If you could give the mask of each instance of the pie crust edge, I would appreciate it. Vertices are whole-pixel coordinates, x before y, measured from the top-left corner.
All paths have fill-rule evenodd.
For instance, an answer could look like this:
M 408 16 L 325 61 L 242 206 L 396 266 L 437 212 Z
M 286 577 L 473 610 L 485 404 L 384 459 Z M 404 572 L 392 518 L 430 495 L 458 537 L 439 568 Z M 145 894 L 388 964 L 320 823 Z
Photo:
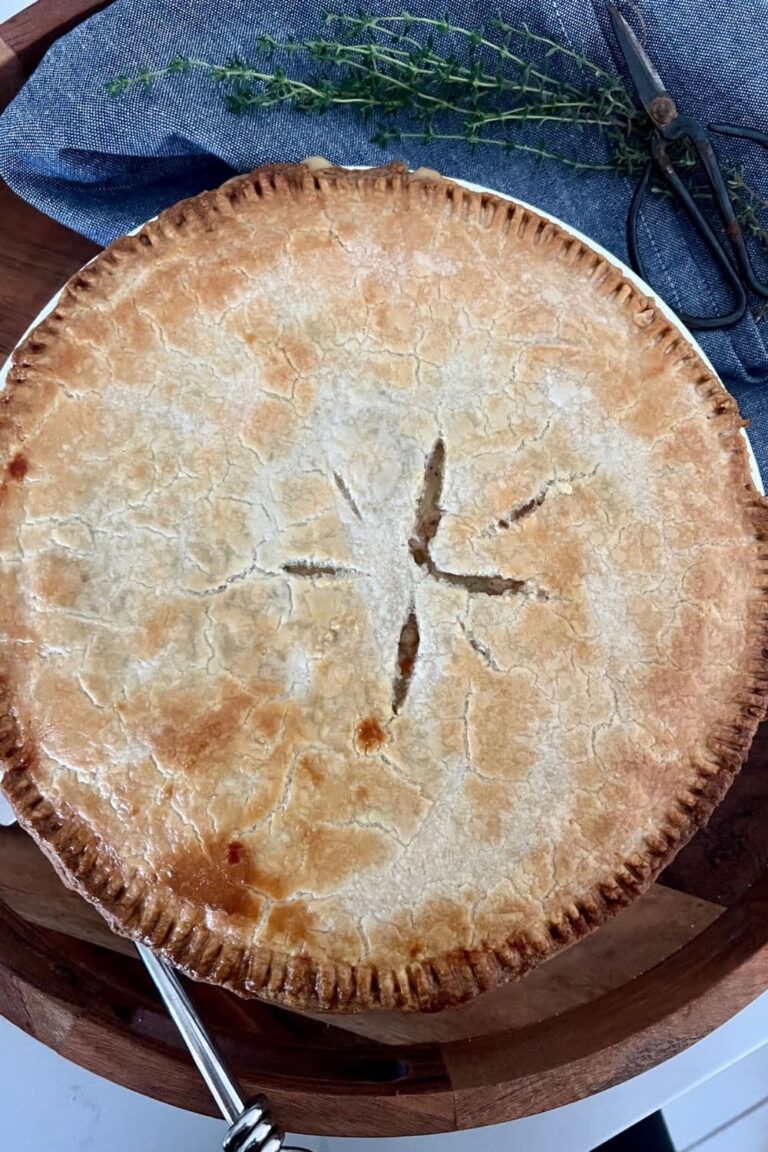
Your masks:
M 109 845 L 97 837 L 83 819 L 63 805 L 58 810 L 39 792 L 34 779 L 35 746 L 33 733 L 23 733 L 14 696 L 12 659 L 5 652 L 0 663 L 0 754 L 7 768 L 1 784 L 20 822 L 40 846 L 65 884 L 96 906 L 116 933 L 148 943 L 191 977 L 227 987 L 242 996 L 254 996 L 307 1010 L 356 1011 L 372 1008 L 431 1011 L 463 1002 L 484 991 L 522 976 L 541 961 L 591 932 L 640 895 L 708 818 L 738 772 L 765 711 L 768 680 L 768 584 L 759 583 L 748 627 L 751 658 L 728 732 L 711 741 L 710 750 L 717 763 L 689 792 L 671 802 L 664 823 L 645 842 L 645 851 L 633 855 L 577 902 L 566 895 L 559 913 L 540 931 L 513 935 L 501 946 L 458 950 L 382 971 L 373 964 L 347 965 L 277 952 L 263 945 L 249 946 L 224 939 L 205 924 L 203 910 L 136 875 L 125 878 Z M 174 234 L 210 230 L 242 200 L 341 181 L 369 181 L 385 196 L 414 181 L 403 165 L 357 171 L 337 167 L 312 172 L 300 165 L 269 165 L 167 209 L 137 234 L 121 238 L 69 280 L 55 309 L 18 347 L 0 405 L 0 460 L 8 464 L 24 437 L 24 428 L 45 410 L 53 383 L 35 377 L 35 356 L 56 342 L 58 330 L 118 266 L 154 259 L 153 247 L 173 242 Z M 721 439 L 727 442 L 734 486 L 742 487 L 762 568 L 768 571 L 768 504 L 752 486 L 737 404 L 673 324 L 614 265 L 572 235 L 530 209 L 486 193 L 473 192 L 425 173 L 418 182 L 436 206 L 449 198 L 471 217 L 500 210 L 536 243 L 559 242 L 571 266 L 587 260 L 590 276 L 631 315 L 641 339 L 682 352 L 682 370 L 707 400 Z

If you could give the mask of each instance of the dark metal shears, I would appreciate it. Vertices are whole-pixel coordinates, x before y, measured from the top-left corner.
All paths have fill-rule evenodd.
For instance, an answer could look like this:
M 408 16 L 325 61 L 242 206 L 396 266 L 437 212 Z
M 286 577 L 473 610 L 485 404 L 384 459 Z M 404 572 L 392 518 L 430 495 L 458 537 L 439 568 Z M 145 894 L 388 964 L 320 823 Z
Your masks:
M 628 23 L 613 5 L 608 7 L 616 36 L 642 105 L 653 124 L 650 157 L 633 196 L 627 220 L 627 243 L 631 263 L 636 272 L 646 279 L 638 243 L 639 214 L 654 171 L 661 175 L 675 198 L 682 206 L 713 258 L 732 294 L 734 302 L 731 311 L 724 315 L 698 317 L 679 312 L 680 319 L 691 329 L 718 329 L 733 325 L 743 317 L 747 308 L 747 291 L 768 299 L 768 284 L 761 281 L 754 270 L 725 180 L 719 166 L 707 130 L 693 118 L 681 114 Z M 703 168 L 712 198 L 732 252 L 730 257 L 675 167 L 667 145 L 684 139 L 688 140 Z M 768 147 L 768 134 L 755 129 L 720 123 L 708 124 L 709 131 L 754 142 Z

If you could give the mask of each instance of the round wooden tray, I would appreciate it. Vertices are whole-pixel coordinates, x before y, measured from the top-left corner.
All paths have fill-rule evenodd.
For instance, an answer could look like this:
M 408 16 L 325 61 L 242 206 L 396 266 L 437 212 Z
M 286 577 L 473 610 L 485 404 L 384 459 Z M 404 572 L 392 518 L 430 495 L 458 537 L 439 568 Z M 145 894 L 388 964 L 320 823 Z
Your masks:
M 500 1122 L 561 1105 L 616 1084 L 677 1053 L 741 1009 L 768 985 L 768 727 L 762 726 L 749 762 L 707 828 L 686 848 L 649 893 L 609 925 L 516 985 L 487 995 L 461 1009 L 431 1017 L 402 1018 L 382 1014 L 326 1021 L 254 1002 L 242 1002 L 222 990 L 196 985 L 193 996 L 248 1092 L 266 1090 L 284 1127 L 305 1133 L 376 1136 L 433 1133 Z M 0 829 L 0 1013 L 71 1060 L 124 1085 L 182 1107 L 212 1113 L 210 1099 L 128 943 L 112 935 L 90 907 L 62 887 L 44 857 L 18 828 Z M 0 359 L 8 353 L 33 317 L 68 277 L 96 252 L 95 246 L 36 212 L 0 184 Z M 8 101 L 56 36 L 105 4 L 73 0 L 43 0 L 0 27 L 0 107 Z

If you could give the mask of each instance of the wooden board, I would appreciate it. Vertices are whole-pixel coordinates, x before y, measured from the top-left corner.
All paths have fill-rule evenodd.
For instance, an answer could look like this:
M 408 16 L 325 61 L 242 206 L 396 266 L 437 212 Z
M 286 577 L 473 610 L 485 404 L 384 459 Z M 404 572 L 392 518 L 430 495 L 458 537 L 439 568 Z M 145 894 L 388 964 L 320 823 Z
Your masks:
M 768 728 L 763 726 L 747 766 L 709 826 L 680 855 L 649 894 L 604 929 L 543 967 L 518 986 L 502 989 L 458 1010 L 433 1017 L 314 1018 L 257 1002 L 243 1002 L 221 990 L 197 985 L 192 994 L 248 1092 L 267 1091 L 281 1122 L 289 1129 L 332 1135 L 395 1135 L 433 1133 L 499 1122 L 564 1104 L 619 1082 L 671 1056 L 729 1018 L 768 985 Z M 68 1058 L 129 1087 L 186 1108 L 213 1113 L 211 1101 L 129 944 L 113 936 L 95 912 L 61 886 L 45 859 L 18 829 L 0 829 L 0 1012 Z M 6 354 L 35 315 L 67 278 L 98 251 L 94 245 L 41 215 L 0 185 L 0 357 Z M 14 93 L 53 38 L 103 4 L 75 0 L 42 0 L 0 27 L 0 104 Z
M 714 813 L 708 824 L 665 871 L 662 878 L 664 883 L 680 890 L 720 904 L 729 905 L 737 901 L 745 890 L 763 875 L 768 867 L 768 723 L 764 723 L 757 731 L 748 762 L 734 785 Z
M 728 1018 L 762 990 L 768 978 L 768 877 L 764 876 L 728 909 L 722 911 L 696 899 L 676 920 L 680 934 L 697 933 L 650 970 L 607 990 L 595 986 L 589 963 L 581 967 L 582 986 L 593 980 L 588 1001 L 569 1004 L 540 995 L 534 1021 L 500 1008 L 493 1025 L 468 1038 L 415 1043 L 389 1035 L 387 1043 L 355 1034 L 335 1017 L 329 1023 L 256 1002 L 242 1002 L 222 990 L 199 985 L 192 992 L 208 1024 L 249 1091 L 266 1090 L 287 1128 L 331 1135 L 391 1135 L 427 1133 L 497 1122 L 563 1104 L 619 1082 L 670 1056 Z M 88 936 L 87 910 L 61 889 L 45 861 L 17 829 L 0 829 L 0 1012 L 67 1057 L 125 1085 L 183 1107 L 213 1112 L 209 1097 L 187 1057 L 171 1023 L 158 1004 L 138 961 L 120 951 L 76 939 L 70 932 Z M 670 927 L 670 903 L 658 924 L 649 908 L 646 934 Z M 58 924 L 58 929 L 44 928 L 11 912 L 14 901 L 34 918 Z M 569 953 L 577 970 L 589 953 L 584 941 Z M 604 965 L 592 955 L 602 979 L 613 980 L 610 963 Z M 526 981 L 514 989 L 525 1002 Z M 621 941 L 601 945 L 606 956 Z M 630 924 L 631 911 L 614 922 Z
M 456 1040 L 495 1033 L 501 1028 L 520 1028 L 594 1000 L 610 990 L 621 987 L 676 951 L 717 919 L 724 909 L 719 905 L 657 884 L 642 898 L 600 931 L 533 972 L 524 982 L 497 989 L 458 1008 L 435 1014 L 405 1014 L 374 1011 L 336 1018 L 335 1026 L 368 1038 L 392 1044 Z M 30 923 L 133 958 L 133 944 L 113 933 L 99 914 L 78 896 L 64 888 L 51 866 L 31 840 L 17 827 L 0 831 L 0 898 L 10 910 Z M 302 1014 L 325 1025 L 327 1016 Z

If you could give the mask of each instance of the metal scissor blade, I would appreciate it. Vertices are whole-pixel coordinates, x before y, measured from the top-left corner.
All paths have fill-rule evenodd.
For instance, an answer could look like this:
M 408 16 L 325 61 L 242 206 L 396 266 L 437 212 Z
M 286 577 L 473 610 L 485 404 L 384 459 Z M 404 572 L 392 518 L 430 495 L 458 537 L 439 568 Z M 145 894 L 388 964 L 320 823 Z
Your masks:
M 609 4 L 608 8 L 618 42 L 626 61 L 627 66 L 641 101 L 646 111 L 654 119 L 651 104 L 660 97 L 669 97 L 665 86 L 630 26 L 614 5 Z

